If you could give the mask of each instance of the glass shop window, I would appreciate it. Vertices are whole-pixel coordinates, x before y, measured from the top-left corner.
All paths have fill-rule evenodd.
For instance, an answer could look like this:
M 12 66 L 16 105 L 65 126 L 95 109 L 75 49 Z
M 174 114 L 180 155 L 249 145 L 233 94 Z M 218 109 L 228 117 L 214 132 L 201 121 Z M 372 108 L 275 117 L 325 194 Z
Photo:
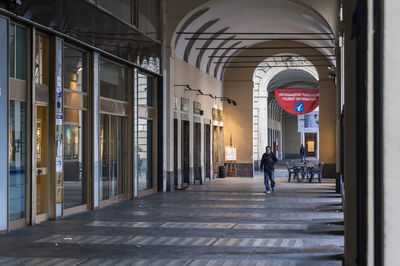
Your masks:
M 74 91 L 85 92 L 87 91 L 87 54 L 84 52 L 69 46 L 65 44 L 64 49 L 64 88 Z
M 22 80 L 26 80 L 26 28 L 20 26 L 10 22 L 9 31 L 9 47 L 10 73 L 10 77 Z
M 100 69 L 99 73 L 100 81 L 100 96 L 117 100 L 124 101 L 128 101 L 129 76 L 129 69 L 105 60 L 100 60 Z

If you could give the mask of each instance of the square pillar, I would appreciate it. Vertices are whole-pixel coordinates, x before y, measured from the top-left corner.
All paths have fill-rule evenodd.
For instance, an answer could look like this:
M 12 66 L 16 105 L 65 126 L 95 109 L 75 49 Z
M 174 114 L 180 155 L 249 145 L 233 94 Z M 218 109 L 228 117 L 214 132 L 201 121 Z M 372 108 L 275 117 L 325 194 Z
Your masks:
M 8 178 L 9 167 L 8 156 L 8 21 L 0 16 L 0 47 L 3 47 L 0 50 L 0 232 L 3 231 L 8 230 L 8 189 L 9 185 Z
M 100 205 L 100 125 L 100 121 L 99 97 L 100 93 L 99 92 L 99 53 L 93 53 L 93 82 L 92 105 L 92 147 L 93 145 L 92 162 L 93 171 L 92 178 L 93 176 L 92 189 L 93 193 L 92 194 L 93 208 L 98 208 Z

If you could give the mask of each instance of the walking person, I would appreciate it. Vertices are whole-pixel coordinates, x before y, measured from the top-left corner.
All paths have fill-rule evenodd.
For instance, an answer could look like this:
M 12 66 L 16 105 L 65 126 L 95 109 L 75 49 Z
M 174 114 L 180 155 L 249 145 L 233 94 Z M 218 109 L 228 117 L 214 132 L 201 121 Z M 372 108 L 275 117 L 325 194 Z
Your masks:
M 267 145 L 266 149 L 266 153 L 263 154 L 261 161 L 260 167 L 260 171 L 264 169 L 264 182 L 266 189 L 265 193 L 269 194 L 270 193 L 270 189 L 269 182 L 270 180 L 272 190 L 274 193 L 275 189 L 274 172 L 274 167 L 275 165 L 278 161 L 274 153 L 271 152 L 271 147 Z
M 304 146 L 302 144 L 300 148 L 301 162 L 304 162 L 306 159 L 306 151 Z

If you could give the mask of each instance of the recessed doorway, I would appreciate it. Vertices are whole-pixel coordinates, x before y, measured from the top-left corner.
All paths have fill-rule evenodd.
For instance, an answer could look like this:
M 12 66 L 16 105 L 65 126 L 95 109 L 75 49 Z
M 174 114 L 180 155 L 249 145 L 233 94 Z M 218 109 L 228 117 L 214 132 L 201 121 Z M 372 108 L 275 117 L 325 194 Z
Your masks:
M 36 222 L 44 221 L 48 219 L 49 195 L 50 188 L 48 172 L 48 106 L 36 105 L 36 125 L 35 136 L 36 140 L 35 147 L 35 160 L 36 164 L 35 175 L 36 177 L 35 186 L 36 214 Z

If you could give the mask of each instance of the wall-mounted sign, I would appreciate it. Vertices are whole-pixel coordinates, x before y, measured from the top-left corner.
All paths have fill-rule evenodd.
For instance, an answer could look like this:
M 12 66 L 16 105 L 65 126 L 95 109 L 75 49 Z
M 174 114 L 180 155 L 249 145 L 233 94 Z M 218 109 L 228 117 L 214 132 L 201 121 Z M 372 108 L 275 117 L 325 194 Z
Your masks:
M 63 96 L 61 92 L 59 93 L 57 93 L 56 96 L 56 113 L 62 113 L 63 110 L 61 109 L 63 108 L 62 104 L 62 100 Z
M 60 75 L 58 76 L 57 77 L 56 92 L 59 93 L 63 92 L 62 91 L 62 76 Z
M 222 110 L 214 108 L 212 110 L 212 119 L 215 121 L 222 121 Z
M 57 125 L 56 128 L 56 140 L 62 140 L 63 138 L 63 126 L 61 125 Z
M 63 125 L 63 115 L 61 114 L 57 114 L 56 117 L 56 125 Z
M 59 140 L 57 142 L 57 157 L 62 157 L 63 155 L 63 142 Z
M 57 157 L 56 160 L 56 172 L 63 172 L 63 167 L 62 158 Z
M 174 96 L 174 107 L 173 105 L 174 110 L 178 110 L 179 102 L 179 97 L 178 96 Z
M 307 142 L 308 152 L 311 153 L 315 152 L 315 142 L 313 141 L 309 141 Z
M 197 102 L 194 101 L 193 104 L 193 113 L 195 114 L 199 114 L 200 116 L 201 110 L 201 103 Z
M 40 119 L 38 119 L 36 123 L 36 161 L 40 161 L 41 159 L 41 124 L 42 124 Z
M 181 100 L 181 111 L 185 112 L 189 112 L 189 99 L 185 98 L 182 97 Z
M 298 115 L 310 113 L 311 112 L 318 107 L 319 103 L 319 90 L 311 89 L 275 89 L 275 96 L 280 106 L 286 111 L 292 114 Z

